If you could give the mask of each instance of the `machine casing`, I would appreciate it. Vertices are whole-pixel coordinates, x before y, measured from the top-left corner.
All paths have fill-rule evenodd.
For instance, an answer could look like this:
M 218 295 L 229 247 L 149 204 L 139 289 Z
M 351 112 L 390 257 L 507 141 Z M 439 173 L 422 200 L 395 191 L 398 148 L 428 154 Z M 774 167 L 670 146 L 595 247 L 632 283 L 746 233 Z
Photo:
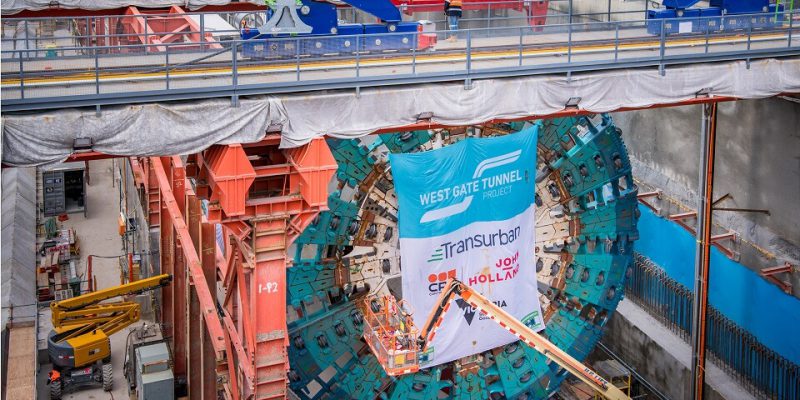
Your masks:
M 703 33 L 747 29 L 759 29 L 782 27 L 784 20 L 783 12 L 785 7 L 781 4 L 770 4 L 768 0 L 710 0 L 710 7 L 700 8 L 688 8 L 698 3 L 698 0 L 674 0 L 662 2 L 666 8 L 648 11 L 647 20 L 647 30 L 649 34 L 662 35 L 662 26 L 665 34 Z
M 336 6 L 330 3 L 305 0 L 297 15 L 304 24 L 312 27 L 311 34 L 263 34 L 256 28 L 242 27 L 240 32 L 241 38 L 246 41 L 242 45 L 242 57 L 254 59 L 275 59 L 332 54 L 345 54 L 357 52 L 374 52 L 421 49 L 431 46 L 430 39 L 420 40 L 421 25 L 417 22 L 403 22 L 399 10 L 388 0 L 347 0 L 343 2 L 377 17 L 380 22 L 373 24 L 340 24 L 337 18 Z
M 174 400 L 174 378 L 173 373 L 170 367 L 170 357 L 168 348 L 164 342 L 151 344 L 142 346 L 135 348 L 136 389 L 138 396 L 138 400 Z

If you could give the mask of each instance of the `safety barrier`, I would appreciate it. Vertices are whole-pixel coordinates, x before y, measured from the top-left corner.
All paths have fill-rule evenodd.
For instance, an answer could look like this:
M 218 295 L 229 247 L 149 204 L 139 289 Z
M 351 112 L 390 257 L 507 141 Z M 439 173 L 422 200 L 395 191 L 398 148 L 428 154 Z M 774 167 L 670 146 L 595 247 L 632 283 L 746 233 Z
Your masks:
M 463 81 L 469 88 L 472 80 L 557 73 L 569 75 L 576 72 L 655 66 L 663 73 L 667 66 L 708 62 L 780 57 L 800 54 L 800 43 L 794 21 L 800 12 L 790 11 L 782 14 L 783 26 L 777 29 L 757 29 L 751 26 L 733 32 L 707 29 L 704 33 L 687 35 L 668 33 L 669 27 L 678 20 L 659 20 L 661 35 L 647 34 L 654 21 L 597 22 L 459 30 L 456 42 L 443 42 L 452 32 L 401 32 L 372 35 L 350 35 L 272 38 L 265 40 L 214 41 L 215 48 L 208 42 L 151 43 L 57 47 L 47 50 L 29 47 L 2 52 L 2 98 L 7 111 L 144 102 L 230 96 L 235 105 L 240 95 L 291 93 L 315 90 L 370 87 L 452 81 Z M 776 18 L 774 14 L 758 14 L 753 17 Z M 727 21 L 725 16 L 713 18 Z
M 788 360 L 759 342 L 757 338 L 726 317 L 712 305 L 709 309 L 707 324 L 707 345 L 709 356 L 713 361 L 752 393 L 772 399 L 782 399 L 793 400 L 800 399 L 800 366 Z M 626 297 L 644 309 L 685 341 L 690 341 L 692 314 L 692 291 L 669 277 L 665 271 L 642 254 L 636 254 L 630 277 L 626 284 Z

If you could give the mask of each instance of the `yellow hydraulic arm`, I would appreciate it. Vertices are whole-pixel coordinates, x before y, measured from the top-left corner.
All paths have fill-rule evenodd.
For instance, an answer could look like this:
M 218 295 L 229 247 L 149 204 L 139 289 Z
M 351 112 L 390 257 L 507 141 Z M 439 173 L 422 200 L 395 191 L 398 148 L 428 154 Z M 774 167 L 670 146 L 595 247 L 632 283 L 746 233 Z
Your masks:
M 59 301 L 52 302 L 50 306 L 52 314 L 51 318 L 54 330 L 61 334 L 58 339 L 59 342 L 73 338 L 95 330 L 102 330 L 106 335 L 110 335 L 138 321 L 140 316 L 140 307 L 138 303 L 127 301 L 120 301 L 99 304 L 102 301 L 121 296 L 140 293 L 168 285 L 172 279 L 171 275 L 163 274 L 110 288 Z
M 479 293 L 455 278 L 449 280 L 439 296 L 436 307 L 431 311 L 425 324 L 421 330 L 422 352 L 427 347 L 448 308 L 454 297 L 458 295 L 466 302 L 486 315 L 527 344 L 574 375 L 606 398 L 613 400 L 631 399 L 619 389 L 586 366 L 512 316 Z

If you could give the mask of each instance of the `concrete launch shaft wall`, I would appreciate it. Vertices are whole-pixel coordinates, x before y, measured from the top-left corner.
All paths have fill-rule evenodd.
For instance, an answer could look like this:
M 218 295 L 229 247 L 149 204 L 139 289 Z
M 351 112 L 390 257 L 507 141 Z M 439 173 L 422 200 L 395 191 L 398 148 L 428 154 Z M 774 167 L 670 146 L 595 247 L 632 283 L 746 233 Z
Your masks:
M 754 243 L 775 255 L 777 260 L 766 260 L 757 252 L 747 251 L 748 245 L 741 245 L 741 263 L 755 269 L 786 261 L 797 263 L 800 259 L 800 211 L 797 204 L 800 197 L 800 104 L 779 98 L 758 100 L 745 100 L 719 104 L 715 173 L 714 199 L 729 193 L 732 197 L 720 203 L 720 207 L 765 209 L 770 211 L 770 216 L 759 213 L 715 212 L 714 217 L 717 223 L 736 232 L 746 241 Z M 663 190 L 669 196 L 692 208 L 696 207 L 697 199 L 701 106 L 680 107 L 620 113 L 614 115 L 615 121 L 627 134 L 627 143 L 634 168 L 634 176 L 641 181 Z

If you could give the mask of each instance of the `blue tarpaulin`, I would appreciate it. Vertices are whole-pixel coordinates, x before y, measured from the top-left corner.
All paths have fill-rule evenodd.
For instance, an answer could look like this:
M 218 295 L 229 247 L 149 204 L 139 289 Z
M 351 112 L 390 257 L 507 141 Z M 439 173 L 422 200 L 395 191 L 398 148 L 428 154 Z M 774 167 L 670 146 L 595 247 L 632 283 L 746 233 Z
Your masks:
M 753 271 L 721 254 L 716 248 L 711 248 L 709 294 L 710 304 L 731 320 L 755 336 L 761 343 L 795 363 L 800 363 L 800 300 L 783 292 L 775 285 L 768 282 Z M 679 225 L 657 216 L 648 208 L 640 205 L 641 215 L 638 224 L 640 238 L 635 245 L 637 251 L 649 258 L 666 271 L 669 276 L 688 288 L 694 288 L 694 270 L 695 238 Z

